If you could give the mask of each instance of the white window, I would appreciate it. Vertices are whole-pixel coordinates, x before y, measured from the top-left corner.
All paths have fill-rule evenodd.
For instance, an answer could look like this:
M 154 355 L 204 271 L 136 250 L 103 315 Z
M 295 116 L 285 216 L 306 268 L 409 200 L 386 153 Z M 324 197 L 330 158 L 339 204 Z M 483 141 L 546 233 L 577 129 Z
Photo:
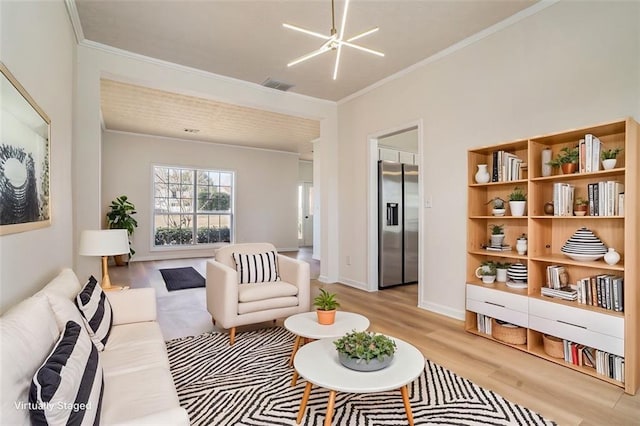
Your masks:
M 232 201 L 234 176 L 233 172 L 223 171 L 193 169 L 178 167 L 154 166 L 153 172 L 154 198 L 154 246 L 191 246 L 203 244 L 228 243 L 232 241 L 233 199 Z

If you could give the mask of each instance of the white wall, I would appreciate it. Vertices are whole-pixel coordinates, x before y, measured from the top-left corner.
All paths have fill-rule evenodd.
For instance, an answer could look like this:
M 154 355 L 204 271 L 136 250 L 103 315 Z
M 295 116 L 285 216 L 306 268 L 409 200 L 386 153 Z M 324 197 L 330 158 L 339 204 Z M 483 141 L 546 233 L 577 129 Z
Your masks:
M 14 2 L 0 1 L 0 59 L 49 117 L 51 121 L 50 185 L 52 225 L 46 228 L 22 233 L 0 236 L 0 312 L 43 287 L 46 282 L 57 274 L 63 266 L 72 267 L 72 230 L 71 163 L 73 64 L 75 41 L 69 19 L 63 2 Z
M 337 244 L 337 165 L 334 161 L 337 149 L 337 108 L 335 103 L 265 88 L 261 86 L 210 74 L 153 59 L 118 51 L 85 41 L 77 49 L 77 82 L 75 102 L 74 140 L 79 141 L 74 146 L 73 168 L 76 175 L 74 182 L 74 192 L 76 221 L 74 229 L 76 242 L 81 229 L 98 229 L 102 226 L 104 209 L 102 191 L 101 173 L 102 161 L 100 114 L 100 78 L 105 77 L 184 94 L 203 97 L 230 103 L 316 119 L 321 121 L 321 135 L 316 145 L 324 147 L 322 155 L 313 156 L 315 164 L 323 167 L 322 176 L 329 176 L 324 183 L 320 201 L 327 214 L 323 216 L 322 228 L 327 230 L 322 236 L 322 270 L 329 279 L 337 279 L 338 266 L 335 251 Z M 99 273 L 99 260 L 77 256 L 76 267 L 78 274 Z M 254 226 L 266 226 L 262 223 Z
M 302 182 L 313 182 L 313 161 L 299 160 L 299 175 L 298 180 Z
M 298 246 L 297 233 L 297 207 L 298 155 L 273 151 L 231 147 L 233 146 L 115 132 L 104 132 L 102 138 L 102 205 L 104 214 L 112 200 L 125 193 L 136 206 L 138 226 L 131 240 L 136 253 L 133 260 L 144 260 L 202 256 L 213 256 L 212 248 L 181 250 L 151 250 L 153 227 L 151 170 L 153 164 L 231 171 L 235 172 L 235 243 L 263 241 L 271 242 L 280 250 L 296 250 Z
M 640 2 L 584 2 L 562 1 L 481 40 L 360 96 L 339 104 L 339 195 L 340 277 L 355 283 L 367 283 L 367 160 L 367 136 L 422 118 L 424 125 L 421 169 L 425 197 L 433 197 L 433 208 L 425 209 L 421 219 L 424 223 L 420 306 L 458 318 L 463 318 L 466 250 L 466 152 L 468 148 L 528 137 L 633 116 L 640 118 Z M 351 267 L 345 264 L 346 255 L 351 257 Z

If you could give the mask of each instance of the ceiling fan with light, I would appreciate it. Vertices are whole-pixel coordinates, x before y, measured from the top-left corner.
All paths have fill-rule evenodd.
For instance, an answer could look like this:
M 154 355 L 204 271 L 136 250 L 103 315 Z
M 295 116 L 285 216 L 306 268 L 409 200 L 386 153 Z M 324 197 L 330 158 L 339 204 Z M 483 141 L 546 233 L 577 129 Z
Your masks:
M 335 50 L 337 51 L 333 75 L 333 79 L 336 80 L 338 72 L 339 65 L 342 47 L 346 46 L 379 56 L 384 58 L 384 53 L 355 44 L 353 42 L 378 31 L 378 27 L 373 28 L 345 40 L 345 28 L 349 4 L 349 0 L 345 0 L 343 15 L 340 32 L 338 33 L 335 26 L 334 0 L 331 0 L 331 5 L 332 27 L 330 31 L 330 36 L 325 35 L 286 23 L 283 23 L 283 27 L 297 31 L 325 40 L 320 48 L 293 60 L 286 65 L 290 67 L 329 51 Z

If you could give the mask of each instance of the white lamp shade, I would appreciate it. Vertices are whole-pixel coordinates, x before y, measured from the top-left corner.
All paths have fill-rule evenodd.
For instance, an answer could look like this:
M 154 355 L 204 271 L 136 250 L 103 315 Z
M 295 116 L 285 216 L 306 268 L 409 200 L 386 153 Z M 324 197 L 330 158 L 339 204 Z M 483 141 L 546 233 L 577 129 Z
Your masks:
M 86 256 L 109 256 L 129 253 L 130 250 L 127 230 L 123 229 L 111 229 L 109 230 L 86 230 L 81 233 L 79 249 L 79 254 Z

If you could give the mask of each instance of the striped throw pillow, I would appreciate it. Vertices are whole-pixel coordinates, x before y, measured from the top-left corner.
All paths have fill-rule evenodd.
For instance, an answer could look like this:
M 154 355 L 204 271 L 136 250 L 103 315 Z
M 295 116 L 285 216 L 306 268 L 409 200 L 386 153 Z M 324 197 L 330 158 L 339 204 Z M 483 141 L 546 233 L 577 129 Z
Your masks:
M 81 325 L 73 321 L 68 321 L 62 334 L 51 353 L 44 363 L 36 372 L 31 384 L 29 395 L 29 404 L 31 421 L 32 425 L 94 425 L 99 423 L 103 391 L 103 371 L 98 350 L 92 342 L 85 328 Z
M 235 262 L 240 284 L 247 283 L 273 282 L 281 280 L 277 270 L 276 251 L 264 252 L 266 253 L 250 254 L 233 253 L 233 257 Z
M 110 333 L 113 321 L 112 314 L 112 309 L 104 292 L 92 275 L 86 285 L 76 297 L 76 304 L 80 310 L 87 325 L 87 330 L 92 340 L 100 352 L 104 349 Z

